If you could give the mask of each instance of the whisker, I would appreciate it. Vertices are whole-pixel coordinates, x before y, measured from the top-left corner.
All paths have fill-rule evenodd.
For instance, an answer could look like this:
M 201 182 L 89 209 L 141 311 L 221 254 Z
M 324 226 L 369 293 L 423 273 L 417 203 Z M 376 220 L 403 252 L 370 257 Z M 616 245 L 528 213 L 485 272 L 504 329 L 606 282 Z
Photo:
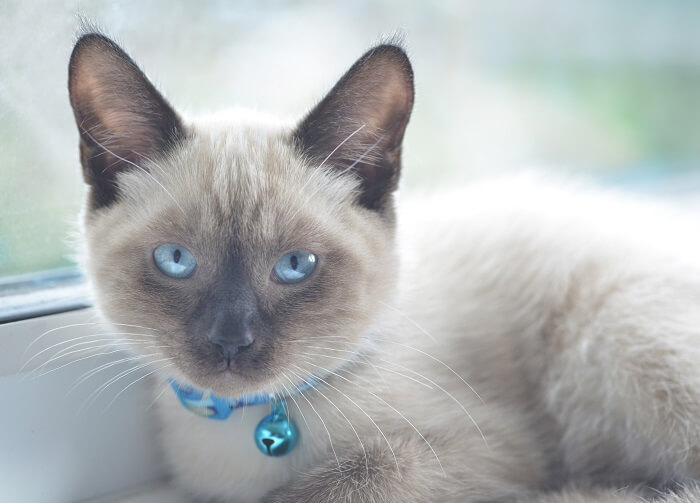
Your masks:
M 244 395 L 243 397 L 244 403 L 244 407 L 242 407 L 241 414 L 240 422 L 243 423 L 245 417 L 245 413 L 248 405 L 247 399 L 247 395 Z
M 307 430 L 309 434 L 313 433 L 304 415 L 302 410 L 293 395 L 282 381 L 280 384 L 284 390 L 286 394 L 293 402 L 296 406 L 306 426 Z M 285 376 L 284 371 L 282 371 L 282 375 Z
M 82 129 L 88 137 L 100 147 L 118 159 L 131 165 L 135 167 L 145 174 L 165 191 L 180 210 L 184 214 L 186 215 L 186 213 L 171 193 L 146 169 L 133 162 L 118 155 L 110 150 L 105 146 L 95 139 L 86 129 L 82 128 Z
M 55 361 L 69 356 L 75 354 L 97 349 L 103 349 L 109 347 L 117 347 L 122 351 L 126 351 L 126 345 L 121 341 L 115 341 L 112 339 L 106 339 L 99 341 L 90 341 L 91 346 L 66 352 L 60 351 L 59 354 L 55 355 L 39 366 L 32 372 L 27 375 L 41 371 Z M 151 344 L 151 341 L 135 341 L 129 343 L 133 345 L 147 345 Z
M 87 380 L 98 373 L 111 367 L 119 364 L 137 360 L 143 358 L 142 356 L 138 355 L 134 355 L 114 361 L 106 363 L 101 365 L 96 368 L 86 372 L 79 378 L 74 383 L 68 390 L 67 394 L 69 394 Z M 149 349 L 154 348 L 152 349 L 158 348 L 149 346 Z
M 335 339 L 333 340 L 341 339 L 343 343 L 352 344 L 356 343 L 348 336 L 336 335 L 323 335 L 321 336 L 308 336 L 299 340 L 302 341 L 320 339 Z
M 102 352 L 90 355 L 72 360 L 67 363 L 60 366 L 47 371 L 37 376 L 33 377 L 33 379 L 38 379 L 44 376 L 52 373 L 62 369 L 70 365 L 98 356 L 104 356 L 115 353 L 122 352 L 123 354 L 123 349 L 118 349 L 106 352 Z M 90 350 L 98 350 L 102 348 L 90 348 Z
M 379 303 L 392 310 L 401 316 L 414 326 L 420 330 L 424 334 L 430 338 L 433 342 L 437 342 L 437 339 L 431 334 L 423 327 L 410 317 L 404 312 L 397 308 L 382 301 L 379 301 Z
M 384 384 L 388 384 L 387 383 L 385 376 L 380 373 L 378 368 L 376 366 L 369 358 L 369 357 L 360 352 L 358 355 L 364 362 L 366 364 L 370 366 L 373 370 L 376 375 L 381 379 Z
M 434 386 L 444 393 L 459 406 L 470 420 L 482 438 L 486 447 L 490 449 L 490 447 L 480 427 L 473 417 L 459 400 L 437 383 L 429 378 L 417 372 L 402 365 L 380 358 L 381 361 L 398 367 L 418 376 Z M 432 389 L 424 383 L 386 367 L 377 365 L 377 368 L 400 375 L 409 379 L 417 383 Z M 320 354 L 300 352 L 300 354 L 307 356 L 317 356 L 349 362 L 354 361 L 343 358 Z
M 321 163 L 313 172 L 298 192 L 302 193 L 303 191 L 313 179 L 316 174 L 320 169 L 337 150 L 349 140 L 367 126 L 363 123 L 361 126 L 351 133 L 332 150 Z M 306 197 L 306 203 L 294 212 L 287 220 L 291 222 L 296 215 L 297 215 L 301 208 L 306 207 L 313 196 L 317 193 L 319 189 L 317 189 L 310 194 L 310 195 Z
M 394 370 L 383 366 L 372 364 L 374 368 L 383 370 L 400 376 L 410 380 L 429 389 L 434 389 L 432 386 L 416 379 Z M 300 352 L 299 354 L 307 356 L 318 356 L 347 362 L 352 363 L 356 361 L 345 358 L 331 356 L 322 354 L 314 353 Z
M 399 415 L 401 418 L 411 426 L 430 449 L 437 461 L 444 475 L 447 475 L 440 460 L 436 452 L 430 443 L 412 422 L 403 414 L 381 397 L 363 387 L 363 391 L 368 393 L 386 405 Z M 336 376 L 356 386 L 360 386 L 341 375 L 337 373 L 311 363 L 315 367 L 319 368 L 323 371 Z M 344 369 L 342 370 L 356 376 L 356 377 L 360 377 Z
M 349 370 L 344 366 L 336 369 L 335 372 L 343 372 L 349 374 L 364 383 L 369 387 L 374 386 L 374 383 L 369 379 L 359 374 L 353 372 Z M 314 364 L 306 359 L 304 360 L 319 369 L 319 366 Z M 335 373 L 332 370 L 331 373 Z M 322 369 L 325 367 L 320 367 Z
M 296 378 L 300 379 L 309 386 L 310 386 L 312 390 L 317 392 L 333 406 L 343 417 L 348 423 L 355 434 L 361 446 L 364 456 L 366 468 L 366 474 L 369 479 L 369 466 L 368 459 L 365 447 L 357 431 L 354 426 L 340 408 L 334 403 L 322 392 L 316 387 L 313 387 L 308 381 L 291 370 L 289 370 Z
M 91 403 L 94 403 L 99 397 L 110 385 L 128 375 L 152 364 L 167 360 L 170 358 L 164 358 L 158 360 L 145 362 L 134 366 L 118 374 L 110 379 L 92 392 L 83 403 L 78 411 L 79 413 L 87 406 Z M 158 353 L 148 355 L 144 355 L 143 358 L 146 358 L 154 356 L 158 356 Z
M 72 338 L 52 345 L 33 355 L 30 359 L 25 362 L 18 372 L 21 373 L 26 367 L 30 363 L 36 358 L 42 354 L 58 346 L 72 342 L 78 340 L 95 337 L 102 336 L 111 335 L 135 335 L 147 337 L 156 337 L 149 334 L 132 333 L 116 332 L 104 332 L 101 333 L 86 335 Z
M 117 399 L 132 386 L 156 372 L 161 371 L 166 368 L 175 365 L 171 362 L 163 365 L 145 374 L 132 382 L 115 395 L 111 401 L 107 405 L 103 410 L 103 413 L 106 412 Z M 168 359 L 172 360 L 173 358 Z
M 431 379 L 408 368 L 402 365 L 380 358 L 384 362 L 396 366 L 421 377 L 437 388 L 445 394 L 458 405 L 470 420 L 480 435 L 486 447 L 490 450 L 490 447 L 481 429 L 473 417 L 459 400 L 441 386 Z
M 338 173 L 338 177 L 342 176 L 349 171 L 359 162 L 372 150 L 373 150 L 381 139 L 381 136 L 378 140 L 367 149 L 350 165 Z M 318 188 L 308 196 L 306 200 L 307 203 L 320 189 L 320 187 L 316 187 Z M 300 211 L 298 209 L 295 215 Z
M 49 330 L 41 334 L 37 337 L 26 347 L 22 357 L 24 359 L 29 350 L 38 342 L 46 336 L 54 332 L 65 329 L 70 328 L 85 326 L 105 324 L 106 325 L 120 326 L 124 326 L 132 328 L 142 328 L 140 329 L 159 331 L 158 329 L 138 325 L 124 324 L 120 323 L 104 322 L 87 322 L 85 323 L 78 323 L 65 325 L 60 327 L 56 327 Z
M 352 343 L 352 342 L 351 338 L 347 336 L 337 335 L 318 335 L 316 336 L 305 336 L 299 339 L 301 341 L 313 340 L 320 339 L 329 339 L 327 338 L 338 339 L 338 338 L 345 339 L 348 343 Z
M 309 405 L 313 411 L 319 419 L 328 436 L 330 447 L 332 451 L 338 467 L 339 472 L 343 472 L 335 449 L 332 441 L 332 437 L 328 428 L 325 422 L 321 416 L 313 405 L 305 395 L 304 393 L 300 393 L 300 395 Z M 292 388 L 293 389 L 297 387 L 289 377 L 285 374 L 283 374 L 283 377 L 288 380 Z
M 110 336 L 109 338 L 97 339 L 76 343 L 58 350 L 47 363 L 54 359 L 72 354 L 71 349 L 82 346 L 88 346 L 92 345 L 96 347 L 103 345 L 105 346 L 110 345 L 123 345 L 127 349 L 129 344 L 139 345 L 142 344 L 152 344 L 157 341 L 142 339 L 138 339 L 127 337 L 118 337 Z
M 380 427 L 368 413 L 355 401 L 345 393 L 323 379 L 319 376 L 305 370 L 294 364 L 291 364 L 302 373 L 308 373 L 312 378 L 320 381 L 329 387 L 335 390 L 342 395 L 360 410 L 370 421 L 377 429 L 385 441 L 394 458 L 399 479 L 402 478 L 398 460 L 392 447 L 388 439 Z
M 475 395 L 483 405 L 485 402 L 481 397 L 471 385 L 459 374 L 451 367 L 441 360 L 426 352 L 418 348 L 402 343 L 386 339 L 373 337 L 373 339 L 384 342 L 400 346 L 417 352 L 429 358 L 438 363 L 448 370 L 464 383 Z
M 362 123 L 356 130 L 351 133 L 332 150 L 323 160 L 316 169 L 319 169 L 324 166 L 324 165 L 337 150 L 359 132 L 366 127 L 366 123 Z M 302 187 L 300 192 L 307 187 L 312 178 L 311 176 Z
M 168 173 L 150 157 L 146 155 L 133 150 L 131 150 L 132 153 L 151 163 L 154 167 L 158 169 L 161 174 L 165 176 Z
M 341 172 L 341 175 L 349 171 L 374 149 L 382 139 L 383 139 L 384 135 L 380 135 L 376 141 L 357 158 L 354 162 Z
M 165 384 L 162 388 L 162 389 L 149 405 L 145 410 L 145 411 L 149 411 L 163 395 L 168 389 L 172 387 L 170 382 L 166 380 Z

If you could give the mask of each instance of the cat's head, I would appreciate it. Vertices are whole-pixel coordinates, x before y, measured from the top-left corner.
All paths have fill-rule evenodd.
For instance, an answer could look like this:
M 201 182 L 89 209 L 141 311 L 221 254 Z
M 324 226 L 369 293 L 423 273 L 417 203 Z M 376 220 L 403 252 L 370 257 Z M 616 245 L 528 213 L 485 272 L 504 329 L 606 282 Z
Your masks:
M 189 122 L 180 117 L 122 49 L 100 34 L 86 34 L 76 43 L 69 65 L 69 95 L 80 134 L 80 158 L 89 189 L 85 207 L 86 267 L 95 289 L 97 305 L 111 322 L 149 328 L 121 328 L 134 341 L 132 349 L 166 365 L 173 376 L 229 396 L 300 384 L 302 369 L 320 374 L 319 368 L 334 369 L 358 350 L 370 324 L 393 289 L 397 265 L 393 249 L 394 220 L 393 197 L 401 168 L 401 144 L 413 103 L 412 69 L 404 52 L 397 45 L 379 45 L 363 55 L 304 119 L 291 126 L 243 112 Z

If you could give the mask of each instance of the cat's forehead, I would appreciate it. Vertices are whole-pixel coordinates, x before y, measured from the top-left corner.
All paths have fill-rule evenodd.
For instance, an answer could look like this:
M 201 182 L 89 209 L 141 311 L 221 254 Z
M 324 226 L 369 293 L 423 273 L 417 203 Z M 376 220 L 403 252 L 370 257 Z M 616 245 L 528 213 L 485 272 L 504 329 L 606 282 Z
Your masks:
M 298 188 L 294 182 L 312 174 L 292 145 L 290 139 L 290 128 L 279 122 L 253 120 L 247 115 L 241 117 L 236 113 L 229 117 L 208 118 L 192 123 L 190 135 L 176 154 L 173 168 L 187 185 L 201 196 L 205 194 L 221 206 L 222 211 L 235 208 L 236 213 L 247 212 L 260 205 L 260 200 L 281 201 L 293 195 Z
M 357 183 L 350 177 L 338 177 L 306 160 L 292 142 L 292 128 L 286 123 L 255 114 L 239 112 L 191 121 L 188 138 L 172 151 L 166 159 L 153 167 L 149 174 L 134 172 L 130 175 L 133 201 L 151 208 L 150 215 L 164 225 L 182 228 L 184 233 L 196 228 L 198 234 L 220 235 L 223 230 L 241 235 L 238 239 L 258 238 L 264 240 L 284 238 L 285 233 L 292 235 L 305 228 L 322 226 L 348 207 Z

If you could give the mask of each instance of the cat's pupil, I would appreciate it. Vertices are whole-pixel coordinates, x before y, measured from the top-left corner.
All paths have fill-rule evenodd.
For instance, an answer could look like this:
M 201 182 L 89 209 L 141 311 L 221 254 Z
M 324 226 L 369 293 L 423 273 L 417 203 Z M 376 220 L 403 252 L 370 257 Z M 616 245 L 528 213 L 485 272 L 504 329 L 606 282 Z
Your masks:
M 296 270 L 298 265 L 298 260 L 296 256 L 297 255 L 292 255 L 291 259 L 290 257 L 290 262 L 292 269 Z
M 181 251 L 178 249 L 177 248 L 174 252 L 173 257 L 175 263 L 179 263 L 181 256 Z

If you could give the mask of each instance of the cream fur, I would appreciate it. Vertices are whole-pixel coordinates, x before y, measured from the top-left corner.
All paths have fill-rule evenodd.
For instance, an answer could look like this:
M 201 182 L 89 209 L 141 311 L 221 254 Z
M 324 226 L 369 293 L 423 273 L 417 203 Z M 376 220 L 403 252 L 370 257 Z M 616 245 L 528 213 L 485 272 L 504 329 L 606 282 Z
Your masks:
M 690 221 L 662 206 L 580 186 L 553 184 L 536 177 L 519 177 L 478 184 L 463 191 L 399 202 L 401 278 L 395 299 L 389 298 L 367 334 L 368 356 L 379 368 L 366 365 L 353 370 L 356 386 L 337 378 L 331 383 L 365 409 L 396 447 L 408 442 L 421 467 L 417 472 L 397 454 L 410 477 L 424 480 L 424 492 L 386 501 L 469 501 L 506 499 L 550 484 L 553 475 L 575 479 L 582 476 L 609 483 L 695 479 L 699 473 L 697 421 L 700 405 L 698 359 L 700 315 L 694 304 L 700 296 L 699 244 Z M 311 406 L 324 418 L 341 461 L 347 450 L 360 448 L 353 430 L 328 401 L 314 392 L 292 404 L 292 416 L 303 431 L 300 447 L 288 457 L 274 460 L 260 455 L 252 443 L 252 430 L 269 407 L 250 407 L 223 424 L 203 420 L 185 411 L 169 393 L 161 401 L 164 446 L 180 482 L 194 492 L 227 501 L 261 501 L 269 490 L 292 484 L 296 478 L 329 458 L 328 436 Z M 369 449 L 386 447 L 376 427 L 341 393 L 326 387 L 322 392 L 342 409 Z M 428 377 L 460 400 L 484 433 L 486 443 L 459 406 L 433 385 L 431 390 L 407 378 L 420 379 L 412 370 Z M 411 426 L 367 390 L 383 398 L 413 422 L 434 447 L 449 477 L 444 479 L 432 453 Z M 601 493 L 560 495 L 556 502 L 602 501 Z M 443 365 L 404 344 L 438 357 L 468 381 L 484 403 Z M 392 456 L 384 470 L 395 472 Z M 611 492 L 610 501 L 623 501 L 618 493 Z M 563 471 L 551 470 L 563 460 Z
M 285 458 L 266 458 L 253 446 L 253 428 L 270 407 L 262 406 L 240 409 L 226 422 L 207 421 L 186 411 L 169 392 L 158 400 L 164 451 L 177 482 L 197 499 L 230 503 L 358 501 L 366 503 L 516 501 L 579 503 L 595 501 L 626 502 L 649 496 L 625 487 L 682 485 L 679 493 L 661 492 L 659 501 L 694 501 L 700 497 L 693 483 L 700 478 L 700 309 L 700 246 L 696 223 L 663 206 L 579 184 L 552 182 L 545 177 L 523 176 L 477 184 L 457 192 L 399 197 L 395 231 L 390 195 L 384 193 L 375 209 L 357 204 L 358 180 L 303 157 L 293 143 L 290 125 L 239 111 L 181 124 L 173 113 L 169 125 L 177 128 L 177 146 L 155 160 L 145 157 L 138 170 L 113 152 L 110 159 L 122 162 L 102 168 L 94 139 L 82 130 L 83 168 L 95 191 L 85 218 L 87 253 L 85 263 L 99 307 L 109 321 L 155 327 L 154 346 L 133 346 L 136 353 L 157 352 L 172 363 L 159 373 L 230 395 L 267 390 L 285 394 L 313 373 L 326 381 L 314 390 L 288 398 L 291 414 L 302 432 L 299 446 Z M 262 364 L 251 358 L 237 360 L 238 378 L 212 367 L 214 350 L 184 314 L 197 312 L 216 286 L 229 295 L 220 278 L 242 264 L 239 276 L 274 321 L 275 333 L 262 330 L 251 349 Z M 112 88 L 108 78 L 95 88 L 98 98 L 88 108 L 77 85 L 73 94 L 74 110 L 96 121 L 113 148 L 142 161 L 92 108 L 104 107 L 126 137 L 135 117 L 148 132 L 158 133 L 158 113 L 143 116 L 127 91 Z M 316 290 L 292 290 L 270 280 L 271 267 L 283 252 L 311 248 L 319 257 Z M 190 249 L 199 260 L 197 273 L 183 282 L 164 277 L 154 268 L 152 249 L 162 242 L 175 242 Z M 74 79 L 95 66 L 80 60 L 112 50 L 96 69 L 127 57 L 97 39 L 86 55 L 74 59 Z M 399 169 L 400 147 L 389 143 L 382 157 L 367 160 L 363 169 L 370 180 L 374 161 Z M 408 61 L 394 50 L 378 67 L 403 69 L 394 83 L 407 85 Z M 153 101 L 153 92 L 135 72 L 127 83 Z M 405 87 L 398 102 L 412 104 L 412 88 Z M 585 481 L 601 489 L 561 489 Z M 397 171 L 381 182 L 390 189 L 398 176 Z M 387 123 L 407 122 L 406 110 Z M 280 313 L 276 306 L 303 306 Z M 138 147 L 151 144 L 137 133 Z M 134 67 L 122 64 L 115 75 Z

